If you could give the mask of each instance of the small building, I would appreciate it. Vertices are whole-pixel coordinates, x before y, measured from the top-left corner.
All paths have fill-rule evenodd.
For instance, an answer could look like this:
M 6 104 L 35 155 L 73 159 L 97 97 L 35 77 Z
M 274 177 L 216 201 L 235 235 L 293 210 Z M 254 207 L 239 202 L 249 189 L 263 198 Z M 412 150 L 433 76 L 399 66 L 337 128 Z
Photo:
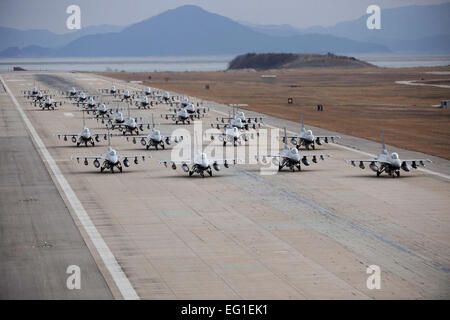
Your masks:
M 441 100 L 441 104 L 440 107 L 443 108 L 450 108 L 450 100 Z

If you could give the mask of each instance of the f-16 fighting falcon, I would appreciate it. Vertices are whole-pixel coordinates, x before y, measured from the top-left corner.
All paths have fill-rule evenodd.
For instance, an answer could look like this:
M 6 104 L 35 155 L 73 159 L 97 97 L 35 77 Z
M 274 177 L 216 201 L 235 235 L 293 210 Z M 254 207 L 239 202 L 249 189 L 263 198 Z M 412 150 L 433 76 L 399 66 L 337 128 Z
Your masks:
M 345 159 L 346 162 L 356 166 L 355 162 L 359 162 L 359 166 L 361 169 L 365 169 L 364 162 L 369 162 L 369 168 L 377 174 L 377 177 L 381 175 L 384 172 L 393 178 L 400 176 L 400 169 L 409 172 L 410 170 L 409 161 L 414 169 L 417 169 L 417 163 L 425 167 L 424 162 L 432 162 L 428 159 L 400 159 L 398 153 L 394 152 L 389 155 L 385 145 L 383 131 L 381 131 L 382 151 L 376 158 L 368 159 Z M 378 162 L 379 166 L 376 164 Z
M 121 173 L 123 169 L 122 164 L 126 167 L 130 166 L 130 159 L 134 158 L 134 163 L 138 165 L 138 158 L 142 158 L 143 162 L 147 158 L 151 158 L 151 155 L 143 155 L 139 154 L 129 155 L 122 155 L 118 154 L 116 150 L 111 147 L 110 140 L 109 131 L 108 134 L 108 145 L 107 152 L 103 154 L 94 156 L 90 155 L 82 156 L 71 156 L 71 160 L 76 159 L 78 163 L 80 159 L 84 159 L 84 163 L 86 166 L 89 164 L 88 159 L 94 159 L 93 164 L 95 168 L 100 168 L 100 172 L 102 172 L 109 169 L 113 174 L 116 167 Z M 102 164 L 99 162 L 103 160 Z
M 149 108 L 149 110 L 152 105 L 153 107 L 153 101 L 149 101 L 148 96 L 144 94 L 139 100 L 135 101 L 135 104 L 138 109 L 142 109 L 141 108 L 145 109 Z
M 42 102 L 39 103 L 39 107 L 43 110 L 45 109 L 50 110 L 54 110 L 59 106 L 57 105 L 62 106 L 62 102 L 58 102 L 56 101 L 51 97 L 46 97 L 46 99 Z
M 186 109 L 183 108 L 173 113 L 165 114 L 161 114 L 161 117 L 165 117 L 166 120 L 170 118 L 173 121 L 177 124 L 180 122 L 182 122 L 184 124 L 190 124 L 191 120 L 193 121 L 194 117 L 193 115 L 189 115 L 189 114 Z
M 170 111 L 172 111 L 176 112 L 180 110 L 186 110 L 188 114 L 194 117 L 199 119 L 201 115 L 203 118 L 205 114 L 210 109 L 207 107 L 199 107 L 197 104 L 197 109 L 194 104 L 189 102 L 187 98 L 183 98 L 181 101 L 176 103 L 180 105 L 174 109 L 170 109 Z
M 137 119 L 130 116 L 130 109 L 129 105 L 127 105 L 128 109 L 128 116 L 126 120 L 123 119 L 123 115 L 121 115 L 121 119 L 118 120 L 120 121 L 125 120 L 122 122 L 117 122 L 115 117 L 114 122 L 110 121 L 111 129 L 115 129 L 116 128 L 124 134 L 122 135 L 126 135 L 127 133 L 139 135 L 139 131 L 143 131 L 145 125 L 149 130 L 150 128 L 151 123 L 146 123 L 138 122 Z
M 104 140 L 107 140 L 107 135 L 106 133 L 95 133 L 90 131 L 88 127 L 86 127 L 84 113 L 84 109 L 83 112 L 83 130 L 77 133 L 57 133 L 53 135 L 56 136 L 60 139 L 62 136 L 64 141 L 67 141 L 67 137 L 71 137 L 71 142 L 76 143 L 77 147 L 84 144 L 87 148 L 89 143 L 91 146 L 95 146 L 95 142 L 100 142 L 100 138 L 99 137 L 100 135 L 104 135 Z M 109 133 L 107 134 L 112 135 L 113 134 Z M 78 141 L 77 139 L 78 136 Z
M 235 120 L 240 119 L 244 129 L 248 131 L 251 126 L 255 130 L 257 126 L 260 127 L 262 126 L 263 117 L 246 117 L 244 113 L 245 112 L 239 111 L 238 107 L 235 107 L 235 105 L 229 105 L 233 107 L 233 115 L 231 118 L 230 114 L 226 117 L 217 117 L 216 120 L 221 122 L 224 123 L 226 119 L 227 120 Z
M 238 161 L 238 159 L 214 158 L 208 158 L 205 153 L 195 155 L 191 160 L 163 160 L 159 161 L 160 164 L 164 164 L 167 168 L 167 163 L 172 163 L 171 168 L 176 171 L 177 167 L 176 164 L 181 164 L 183 171 L 188 173 L 191 177 L 194 173 L 198 173 L 203 179 L 205 175 L 205 172 L 212 176 L 212 167 L 216 172 L 221 170 L 220 164 L 223 164 L 225 168 L 229 168 L 231 162 L 234 166 Z M 191 165 L 191 168 L 188 166 Z
M 110 115 L 113 113 L 113 108 L 107 106 L 103 103 L 101 103 L 97 108 L 93 110 L 95 115 L 95 119 L 97 120 L 100 118 L 102 119 L 102 123 L 104 123 L 105 118 L 109 120 L 110 119 Z M 118 113 L 118 109 L 117 107 L 117 111 Z
M 146 135 L 142 135 L 136 136 L 132 138 L 132 143 L 136 143 L 137 139 L 141 139 L 140 142 L 142 146 L 146 147 L 147 151 L 150 147 L 154 147 L 157 151 L 159 146 L 163 149 L 165 149 L 165 144 L 170 145 L 172 139 L 176 143 L 183 140 L 183 136 L 161 134 L 160 130 L 157 130 L 154 121 L 152 114 L 152 129 L 150 133 Z M 128 142 L 130 137 L 127 137 Z
M 237 144 L 241 144 L 243 139 L 246 143 L 249 139 L 249 137 L 253 138 L 253 133 L 250 134 L 246 132 L 241 132 L 237 127 L 233 127 L 231 124 L 232 118 L 228 116 L 228 123 L 229 124 L 224 127 L 224 131 L 221 133 L 214 133 L 210 134 L 211 138 L 211 140 L 214 140 L 215 136 L 218 136 L 219 141 L 223 141 L 223 146 L 226 146 L 227 142 L 233 143 L 234 146 L 237 146 Z
M 79 91 L 77 96 L 75 98 L 77 106 L 79 106 L 80 102 L 82 104 L 86 102 L 88 98 L 88 97 L 84 91 Z
M 41 103 L 45 98 L 45 97 L 41 91 L 38 91 L 37 93 L 33 95 L 28 97 L 33 99 L 34 100 L 30 102 L 30 104 L 34 104 L 34 106 L 37 106 L 37 103 Z
M 321 160 L 324 160 L 324 156 L 329 157 L 331 156 L 328 154 L 299 154 L 298 149 L 294 147 L 293 148 L 289 148 L 286 137 L 286 128 L 284 128 L 284 149 L 277 154 L 271 154 L 259 156 L 255 157 L 258 161 L 261 157 L 263 164 L 267 162 L 266 158 L 269 157 L 273 158 L 272 161 L 275 165 L 278 165 L 278 171 L 281 171 L 284 167 L 288 167 L 294 172 L 296 167 L 301 172 L 301 164 L 309 167 L 310 163 L 307 157 L 311 157 L 313 162 L 317 164 L 317 160 L 318 156 Z
M 219 140 L 223 142 L 223 146 L 226 146 L 227 142 L 231 143 L 235 146 L 240 145 L 243 139 L 246 143 L 249 139 L 249 135 L 250 136 L 247 132 L 243 132 L 239 131 L 240 130 L 235 127 L 225 127 L 223 132 L 221 133 L 211 133 L 211 140 L 214 140 L 217 135 Z
M 66 98 L 69 98 L 69 100 L 75 99 L 76 98 L 78 94 L 78 90 L 74 87 L 72 87 L 71 90 L 64 92 L 61 93 L 64 94 L 65 94 Z
M 330 139 L 333 143 L 335 139 L 340 139 L 341 137 L 336 135 L 332 136 L 317 136 L 313 135 L 312 130 L 306 130 L 304 125 L 303 116 L 301 116 L 301 131 L 296 135 L 287 137 L 294 146 L 299 150 L 302 145 L 308 150 L 309 150 L 310 145 L 314 151 L 315 147 L 315 144 L 322 145 L 322 138 L 327 144 Z
M 132 101 L 134 98 L 134 94 L 132 95 L 129 90 L 125 90 L 121 99 L 121 102 L 125 101 L 126 102 L 132 103 Z

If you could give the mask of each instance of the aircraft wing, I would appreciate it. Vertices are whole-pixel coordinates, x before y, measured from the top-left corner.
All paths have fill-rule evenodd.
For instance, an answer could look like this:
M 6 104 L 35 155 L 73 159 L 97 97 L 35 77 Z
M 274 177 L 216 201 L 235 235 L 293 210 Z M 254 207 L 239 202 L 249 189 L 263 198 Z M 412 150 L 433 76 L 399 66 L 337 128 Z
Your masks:
M 327 136 L 315 136 L 315 141 L 319 143 L 322 138 L 325 142 L 326 143 L 328 143 L 328 140 L 332 139 L 331 140 L 333 143 L 334 141 L 334 139 L 340 139 L 341 137 L 337 135 L 331 135 Z
M 143 161 L 145 161 L 145 158 L 152 158 L 152 156 L 147 154 L 132 154 L 122 155 L 118 154 L 118 158 L 120 159 L 131 158 L 135 158 L 135 160 L 136 162 L 138 158 L 142 158 Z
M 75 156 L 71 156 L 70 159 L 72 160 L 76 159 L 78 161 L 81 159 L 105 159 L 106 157 L 106 155 L 102 154 L 104 155 L 100 155 L 94 156 L 95 155 L 78 156 L 79 155 Z
M 351 163 L 353 166 L 355 162 L 384 162 L 382 161 L 381 161 L 376 158 L 371 158 L 373 159 L 344 159 L 347 163 Z
M 78 136 L 81 134 L 79 133 L 56 133 L 52 135 L 54 136 L 58 136 L 59 139 L 61 136 L 64 137 L 71 136 L 73 137 Z
M 246 122 L 250 123 L 254 122 L 255 123 L 262 122 L 264 118 L 265 117 L 246 117 L 245 120 L 246 118 Z
M 432 161 L 429 159 L 401 159 L 402 162 L 427 162 L 431 163 Z

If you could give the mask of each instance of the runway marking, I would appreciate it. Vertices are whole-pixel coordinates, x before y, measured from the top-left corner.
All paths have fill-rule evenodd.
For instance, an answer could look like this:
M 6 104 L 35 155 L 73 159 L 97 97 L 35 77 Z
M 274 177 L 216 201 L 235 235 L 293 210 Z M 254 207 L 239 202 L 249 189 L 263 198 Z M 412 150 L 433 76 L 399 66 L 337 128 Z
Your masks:
M 346 150 L 355 152 L 364 155 L 371 157 L 376 157 L 376 155 L 349 147 L 335 143 L 329 143 L 333 145 Z M 445 179 L 450 180 L 450 176 L 445 174 L 422 168 L 418 168 L 417 170 L 421 171 L 428 174 L 438 176 Z M 227 116 L 229 115 L 225 112 L 220 111 L 213 108 L 210 108 L 210 110 L 219 114 Z M 280 130 L 282 129 L 268 124 L 265 124 L 267 127 Z M 299 132 L 295 132 L 288 130 L 287 129 L 287 133 L 296 135 Z M 130 87 L 137 90 L 141 90 L 141 88 L 137 88 L 132 86 L 128 86 Z M 188 98 L 192 98 L 198 100 L 202 100 L 195 97 L 189 96 L 188 97 Z M 399 82 L 403 82 L 401 81 L 396 81 L 396 83 Z M 212 101 L 211 102 L 218 104 L 216 102 Z M 161 90 L 161 89 L 156 88 L 156 89 Z M 209 100 L 205 100 L 203 101 L 207 101 Z
M 112 277 L 120 292 L 125 300 L 138 300 L 140 299 L 130 282 L 118 263 L 115 257 L 96 228 L 80 201 L 60 170 L 55 161 L 45 146 L 31 122 L 10 90 L 3 79 L 0 75 L 0 79 L 9 95 L 23 119 L 39 150 L 47 163 L 73 209 L 85 231 L 94 245 L 102 260 Z
M 67 117 L 74 117 L 74 114 L 70 112 L 64 112 L 64 115 Z

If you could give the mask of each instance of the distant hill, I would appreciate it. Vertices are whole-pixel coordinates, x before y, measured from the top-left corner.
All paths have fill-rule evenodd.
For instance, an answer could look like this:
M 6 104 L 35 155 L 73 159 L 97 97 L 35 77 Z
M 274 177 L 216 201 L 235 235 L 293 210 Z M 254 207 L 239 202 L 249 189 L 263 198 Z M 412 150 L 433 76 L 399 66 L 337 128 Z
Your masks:
M 395 52 L 418 53 L 450 53 L 450 3 L 446 3 L 435 5 L 415 5 L 389 9 L 385 9 L 381 8 L 381 30 L 369 30 L 366 26 L 366 22 L 368 15 L 363 15 L 359 18 L 355 20 L 342 22 L 330 27 L 316 26 L 302 29 L 298 29 L 288 25 L 258 25 L 249 23 L 245 23 L 255 31 L 270 35 L 275 34 L 282 36 L 289 36 L 303 34 L 326 34 L 350 39 L 360 41 L 366 41 L 383 45 Z
M 266 53 L 262 54 L 249 53 L 237 56 L 229 63 L 229 69 L 255 69 L 259 70 L 278 69 L 290 69 L 312 67 L 347 67 L 351 68 L 368 67 L 374 67 L 373 65 L 364 61 L 351 57 L 335 55 L 330 53 L 322 55 L 320 54 L 303 54 L 281 53 Z
M 321 53 L 332 52 L 345 53 L 350 52 L 363 53 L 386 52 L 390 51 L 385 46 L 362 41 L 356 41 L 330 35 L 308 34 L 284 37 L 269 35 L 257 32 L 230 19 L 213 13 L 208 12 L 197 6 L 185 5 L 162 13 L 138 23 L 129 26 L 120 32 L 89 35 L 79 38 L 60 48 L 54 50 L 47 56 L 62 57 L 104 57 L 133 56 L 157 56 L 168 55 L 174 56 L 207 55 L 240 54 L 247 52 L 261 52 L 282 51 L 298 53 L 303 52 L 310 52 Z M 33 56 L 37 50 L 31 51 L 22 50 L 20 54 Z
M 78 30 L 74 30 L 63 34 L 56 34 L 46 30 L 22 30 L 4 27 L 0 27 L 0 51 L 13 47 L 17 47 L 21 48 L 31 46 L 37 46 L 51 48 L 57 48 L 67 44 L 83 36 L 91 34 L 100 34 L 105 33 L 118 32 L 124 29 L 124 26 L 100 25 L 95 26 L 89 26 Z

